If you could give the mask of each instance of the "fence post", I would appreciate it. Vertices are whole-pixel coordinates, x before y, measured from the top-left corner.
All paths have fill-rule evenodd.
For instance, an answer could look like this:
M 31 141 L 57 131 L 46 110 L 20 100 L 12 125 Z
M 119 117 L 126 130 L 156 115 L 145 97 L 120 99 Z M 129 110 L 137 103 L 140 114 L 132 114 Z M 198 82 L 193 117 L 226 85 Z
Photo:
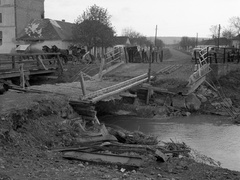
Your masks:
M 129 59 L 128 52 L 126 47 L 124 47 L 124 48 L 125 62 L 128 63 L 129 63 Z
M 163 50 L 161 50 L 161 57 L 160 62 L 163 62 Z

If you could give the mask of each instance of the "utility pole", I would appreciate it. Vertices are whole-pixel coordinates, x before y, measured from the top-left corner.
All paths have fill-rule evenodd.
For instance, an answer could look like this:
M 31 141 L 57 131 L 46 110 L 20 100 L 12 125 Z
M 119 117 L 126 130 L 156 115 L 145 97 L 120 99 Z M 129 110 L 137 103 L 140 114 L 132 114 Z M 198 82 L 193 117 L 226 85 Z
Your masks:
M 198 32 L 196 35 L 196 48 L 198 45 Z
M 150 54 L 149 52 L 150 55 L 149 60 L 149 64 L 148 77 L 148 83 L 150 83 L 151 71 L 152 56 L 152 45 L 150 45 Z M 155 40 L 154 44 L 156 47 L 157 33 L 157 26 L 156 24 L 155 36 Z
M 157 35 L 157 26 L 156 24 L 155 35 L 155 40 L 154 44 L 156 48 Z
M 219 23 L 218 34 L 218 49 L 220 45 L 220 33 L 221 27 Z

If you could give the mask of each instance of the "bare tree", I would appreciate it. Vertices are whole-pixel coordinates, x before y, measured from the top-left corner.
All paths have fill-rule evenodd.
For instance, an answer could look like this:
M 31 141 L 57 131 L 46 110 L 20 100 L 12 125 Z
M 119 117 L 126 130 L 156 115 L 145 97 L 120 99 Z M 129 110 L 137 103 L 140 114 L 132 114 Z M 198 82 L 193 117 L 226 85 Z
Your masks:
M 210 29 L 211 34 L 212 38 L 214 38 L 218 37 L 218 25 L 212 25 Z
M 183 37 L 182 37 L 180 42 L 179 43 L 180 47 L 181 47 L 186 50 L 191 46 L 192 47 L 194 47 L 196 42 L 196 39 L 194 38 L 190 38 L 185 36 Z
M 125 36 L 129 37 L 130 38 L 138 38 L 144 36 L 142 35 L 138 32 L 134 30 L 133 29 L 128 27 L 128 28 L 123 29 L 122 31 L 122 35 Z
M 136 31 L 131 28 L 126 28 L 122 30 L 122 36 L 126 36 L 129 37 L 130 41 L 133 43 L 138 45 L 142 47 L 145 46 L 150 46 L 152 44 L 150 40 L 147 39 L 147 37 Z
M 230 23 L 230 27 L 233 28 L 233 29 L 237 36 L 238 35 L 240 34 L 240 17 L 237 17 L 235 16 L 229 19 Z
M 233 38 L 236 34 L 232 28 L 231 27 L 227 28 L 224 27 L 222 32 L 222 36 L 228 39 L 229 39 Z

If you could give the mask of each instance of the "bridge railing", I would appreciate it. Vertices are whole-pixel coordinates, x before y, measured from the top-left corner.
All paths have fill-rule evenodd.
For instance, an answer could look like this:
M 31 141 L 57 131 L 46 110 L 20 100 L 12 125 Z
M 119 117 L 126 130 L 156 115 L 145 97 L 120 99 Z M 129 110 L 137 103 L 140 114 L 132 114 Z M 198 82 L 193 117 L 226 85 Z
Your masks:
M 144 74 L 131 79 L 117 84 L 112 86 L 110 86 L 106 88 L 101 89 L 97 91 L 90 93 L 82 97 L 82 100 L 85 100 L 90 99 L 95 97 L 100 96 L 107 93 L 120 89 L 125 86 L 131 85 L 132 84 L 141 80 L 146 80 L 148 75 L 147 73 Z
M 24 54 L 20 53 L 12 53 L 10 54 L 0 54 L 0 71 L 11 71 L 18 70 L 22 64 L 24 65 L 24 69 L 30 70 L 35 69 L 43 69 L 47 70 L 49 68 L 60 66 L 61 70 L 62 68 L 62 64 L 59 57 L 59 53 L 28 53 Z M 51 58 L 48 57 L 51 56 Z
M 116 48 L 115 48 L 111 51 L 106 53 L 104 57 L 105 61 L 103 68 L 103 70 L 108 68 L 113 65 L 119 62 L 121 62 L 122 58 L 121 59 L 122 52 L 122 48 L 118 47 Z
M 204 48 L 203 48 L 199 53 L 200 58 L 198 59 L 199 63 L 197 64 L 195 64 L 195 71 L 189 78 L 188 82 L 187 87 L 189 87 L 188 93 L 187 94 L 191 93 L 197 89 L 205 80 L 206 79 L 206 75 L 211 71 L 210 64 L 208 61 L 208 47 Z

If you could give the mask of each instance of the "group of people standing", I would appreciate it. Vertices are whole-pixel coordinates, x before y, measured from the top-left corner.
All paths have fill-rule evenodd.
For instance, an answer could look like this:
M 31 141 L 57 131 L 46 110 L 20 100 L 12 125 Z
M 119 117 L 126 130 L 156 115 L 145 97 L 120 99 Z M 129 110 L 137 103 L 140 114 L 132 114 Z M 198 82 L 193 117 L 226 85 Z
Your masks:
M 140 52 L 141 57 L 143 62 L 149 62 L 150 58 L 151 60 L 152 63 L 157 62 L 162 62 L 163 60 L 163 51 L 161 50 L 148 50 L 142 49 Z
M 137 48 L 137 46 L 132 46 L 134 47 L 127 47 L 128 59 L 129 62 L 138 63 L 149 63 L 150 59 L 152 63 L 157 62 L 162 62 L 163 60 L 163 50 L 154 49 L 154 50 L 151 49 Z

